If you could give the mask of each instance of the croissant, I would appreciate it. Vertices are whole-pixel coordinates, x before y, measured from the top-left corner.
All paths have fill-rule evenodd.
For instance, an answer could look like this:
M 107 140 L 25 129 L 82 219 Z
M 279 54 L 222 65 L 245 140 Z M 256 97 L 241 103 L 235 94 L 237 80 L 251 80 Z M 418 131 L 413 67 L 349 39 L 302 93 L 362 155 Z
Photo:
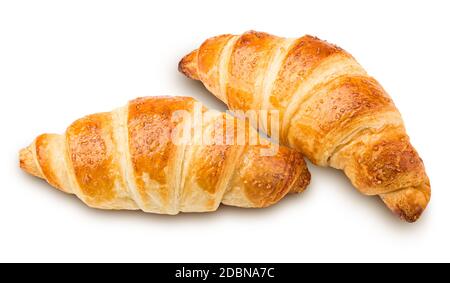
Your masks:
M 279 127 L 268 128 L 267 119 L 261 119 L 261 126 L 269 135 L 275 131 L 278 133 L 280 142 L 300 151 L 316 165 L 333 167 L 344 171 L 355 187 L 365 195 L 378 195 L 393 212 L 406 221 L 413 222 L 419 218 L 429 202 L 431 193 L 429 180 L 426 174 L 423 162 L 409 140 L 400 114 L 390 97 L 375 79 L 369 76 L 351 55 L 342 49 L 319 39 L 308 35 L 297 39 L 290 39 L 278 37 L 265 33 L 251 31 L 240 35 L 222 35 L 208 39 L 200 47 L 183 58 L 179 65 L 179 70 L 190 78 L 201 81 L 208 90 L 234 110 L 248 110 L 252 109 L 278 111 Z
M 75 122 L 67 130 L 65 135 L 45 134 L 40 136 L 28 147 L 20 151 L 20 167 L 28 173 L 44 179 L 55 188 L 70 194 L 74 194 L 90 207 L 102 209 L 113 209 L 142 210 L 146 212 L 175 215 L 180 212 L 204 212 L 216 210 L 220 204 L 250 208 L 266 207 L 276 203 L 290 192 L 297 193 L 304 191 L 310 180 L 310 175 L 301 154 L 286 147 L 278 147 L 269 141 L 252 144 L 247 134 L 240 144 L 237 140 L 238 121 L 230 115 L 200 107 L 194 99 L 185 97 L 150 97 L 133 100 L 126 106 L 112 112 L 90 115 Z M 197 108 L 202 118 L 201 123 L 190 120 L 176 113 L 194 114 Z M 184 134 L 189 134 L 200 126 L 201 130 L 192 135 L 192 139 L 183 139 Z M 243 124 L 250 134 L 257 131 Z M 274 151 L 267 151 L 273 146 Z

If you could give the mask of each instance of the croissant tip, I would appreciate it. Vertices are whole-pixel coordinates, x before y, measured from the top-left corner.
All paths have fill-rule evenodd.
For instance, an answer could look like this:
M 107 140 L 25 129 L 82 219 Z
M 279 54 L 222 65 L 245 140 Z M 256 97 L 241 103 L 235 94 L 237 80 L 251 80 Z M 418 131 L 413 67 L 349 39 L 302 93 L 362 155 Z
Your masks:
M 394 213 L 401 219 L 409 223 L 415 223 L 421 216 L 424 210 L 423 208 L 417 207 L 413 212 L 409 212 L 401 209 L 401 208 L 396 209 L 398 210 L 394 210 Z
M 198 71 L 197 73 L 196 59 L 198 51 L 196 50 L 195 50 L 184 57 L 183 57 L 181 61 L 179 62 L 178 67 L 179 72 L 190 78 L 195 80 L 199 80 Z
M 311 181 L 311 175 L 305 163 L 304 166 L 304 167 L 301 173 L 293 186 L 293 189 L 290 191 L 293 193 L 301 193 L 305 191 L 308 187 Z
M 22 170 L 32 175 L 39 177 L 41 177 L 41 174 L 38 169 L 35 162 L 32 151 L 31 146 L 30 146 L 20 150 L 19 155 L 19 165 Z
M 398 216 L 403 220 L 409 223 L 414 223 L 420 219 L 428 204 L 429 200 L 429 199 L 425 201 L 420 203 L 416 203 L 415 205 L 403 207 L 399 206 L 398 205 L 397 209 L 394 209 L 394 213 Z
M 399 191 L 383 195 L 382 198 L 383 200 L 392 211 L 396 215 L 401 219 L 409 223 L 413 223 L 419 220 L 429 203 L 431 196 L 431 191 L 428 179 L 427 181 L 420 185 L 416 187 L 409 187 Z

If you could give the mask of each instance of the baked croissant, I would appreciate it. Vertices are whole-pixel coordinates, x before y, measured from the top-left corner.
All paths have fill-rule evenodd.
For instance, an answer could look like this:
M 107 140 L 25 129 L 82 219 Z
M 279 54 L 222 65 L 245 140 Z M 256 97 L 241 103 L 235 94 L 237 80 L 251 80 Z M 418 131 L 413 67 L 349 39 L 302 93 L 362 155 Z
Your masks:
M 376 80 L 370 77 L 351 55 L 342 49 L 312 36 L 306 36 L 296 39 L 281 38 L 265 33 L 251 31 L 240 35 L 222 35 L 208 39 L 196 50 L 184 57 L 179 65 L 179 70 L 190 78 L 201 81 L 207 89 L 224 102 L 233 110 L 274 110 L 279 112 L 279 127 L 267 129 L 267 119 L 262 119 L 260 126 L 268 132 L 277 131 L 281 143 L 297 149 L 317 165 L 328 166 L 343 170 L 356 188 L 362 193 L 368 195 L 379 195 L 387 206 L 400 217 L 409 222 L 414 222 L 419 218 L 429 202 L 431 193 L 429 181 L 422 161 L 415 149 L 411 145 L 400 114 L 389 96 Z
M 216 210 L 220 204 L 250 208 L 267 207 L 277 202 L 289 192 L 301 193 L 309 183 L 310 175 L 301 154 L 286 147 L 278 147 L 268 142 L 251 144 L 248 136 L 240 143 L 236 142 L 235 133 L 238 128 L 238 121 L 230 115 L 200 107 L 201 123 L 196 122 L 190 123 L 176 112 L 194 114 L 197 105 L 195 99 L 183 97 L 150 97 L 133 100 L 128 105 L 112 112 L 96 114 L 78 120 L 69 127 L 64 135 L 46 134 L 39 136 L 31 145 L 20 152 L 20 167 L 28 173 L 44 179 L 53 186 L 67 193 L 74 194 L 89 206 L 102 209 L 125 209 L 172 215 L 181 212 L 204 212 Z M 189 142 L 182 142 L 184 133 L 190 134 L 195 127 L 202 127 Z M 275 150 L 272 155 L 262 152 L 272 146 Z M 250 134 L 257 131 L 247 126 Z

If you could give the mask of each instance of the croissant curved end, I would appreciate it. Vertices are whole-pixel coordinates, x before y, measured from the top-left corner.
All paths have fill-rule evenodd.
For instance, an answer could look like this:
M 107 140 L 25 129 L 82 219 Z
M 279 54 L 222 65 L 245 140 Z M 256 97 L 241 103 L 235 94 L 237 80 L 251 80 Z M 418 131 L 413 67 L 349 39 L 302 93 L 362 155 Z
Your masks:
M 307 188 L 311 181 L 311 175 L 305 163 L 302 163 L 305 165 L 301 168 L 303 168 L 301 172 L 297 178 L 291 189 L 290 193 L 300 193 L 304 192 Z
M 42 178 L 42 174 L 37 166 L 35 159 L 33 155 L 32 147 L 31 145 L 19 151 L 19 158 L 20 168 L 24 171 L 37 177 Z
M 179 63 L 178 68 L 179 71 L 188 77 L 195 80 L 200 80 L 197 69 L 197 63 L 196 61 L 198 53 L 198 50 L 194 50 L 194 51 L 190 53 L 184 57 L 182 59 Z
M 398 191 L 381 195 L 381 198 L 390 209 L 392 211 L 402 219 L 408 222 L 413 223 L 419 219 L 426 208 L 430 200 L 431 196 L 431 192 L 429 180 L 419 186 L 406 188 Z

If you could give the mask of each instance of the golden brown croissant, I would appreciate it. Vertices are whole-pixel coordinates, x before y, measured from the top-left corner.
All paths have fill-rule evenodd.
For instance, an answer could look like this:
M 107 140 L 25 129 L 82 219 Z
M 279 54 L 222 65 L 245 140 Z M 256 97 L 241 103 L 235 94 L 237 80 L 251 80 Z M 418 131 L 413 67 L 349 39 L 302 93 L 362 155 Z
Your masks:
M 301 154 L 286 147 L 278 147 L 271 143 L 251 144 L 247 135 L 243 140 L 243 145 L 236 141 L 238 121 L 229 115 L 199 107 L 202 117 L 201 124 L 197 122 L 188 123 L 189 119 L 182 119 L 178 112 L 190 114 L 195 112 L 196 100 L 184 97 L 150 97 L 133 100 L 126 106 L 111 112 L 91 115 L 77 121 L 70 126 L 64 135 L 45 134 L 38 137 L 31 146 L 20 151 L 20 167 L 27 172 L 41 178 L 62 191 L 76 195 L 89 206 L 104 209 L 126 209 L 165 214 L 176 214 L 180 212 L 203 212 L 216 210 L 221 203 L 241 207 L 264 207 L 274 204 L 290 192 L 302 192 L 309 183 L 310 176 Z M 182 142 L 184 134 L 190 134 L 195 127 L 202 129 L 188 142 Z M 273 146 L 274 150 L 272 155 L 262 152 Z M 257 132 L 251 127 L 245 126 L 247 130 Z
M 417 220 L 429 202 L 431 192 L 429 182 L 422 160 L 410 143 L 400 114 L 389 96 L 376 80 L 368 76 L 366 72 L 353 57 L 342 49 L 312 36 L 307 36 L 297 39 L 286 39 L 259 32 L 250 31 L 241 35 L 222 35 L 208 39 L 199 48 L 183 58 L 179 66 L 180 71 L 190 78 L 199 80 L 216 96 L 223 101 L 232 109 L 245 111 L 250 109 L 275 110 L 279 113 L 280 121 L 278 129 L 268 129 L 266 119 L 262 120 L 262 127 L 268 132 L 276 130 L 282 143 L 299 150 L 317 165 L 328 166 L 343 170 L 356 188 L 365 195 L 379 195 L 390 209 L 406 221 L 413 222 Z

